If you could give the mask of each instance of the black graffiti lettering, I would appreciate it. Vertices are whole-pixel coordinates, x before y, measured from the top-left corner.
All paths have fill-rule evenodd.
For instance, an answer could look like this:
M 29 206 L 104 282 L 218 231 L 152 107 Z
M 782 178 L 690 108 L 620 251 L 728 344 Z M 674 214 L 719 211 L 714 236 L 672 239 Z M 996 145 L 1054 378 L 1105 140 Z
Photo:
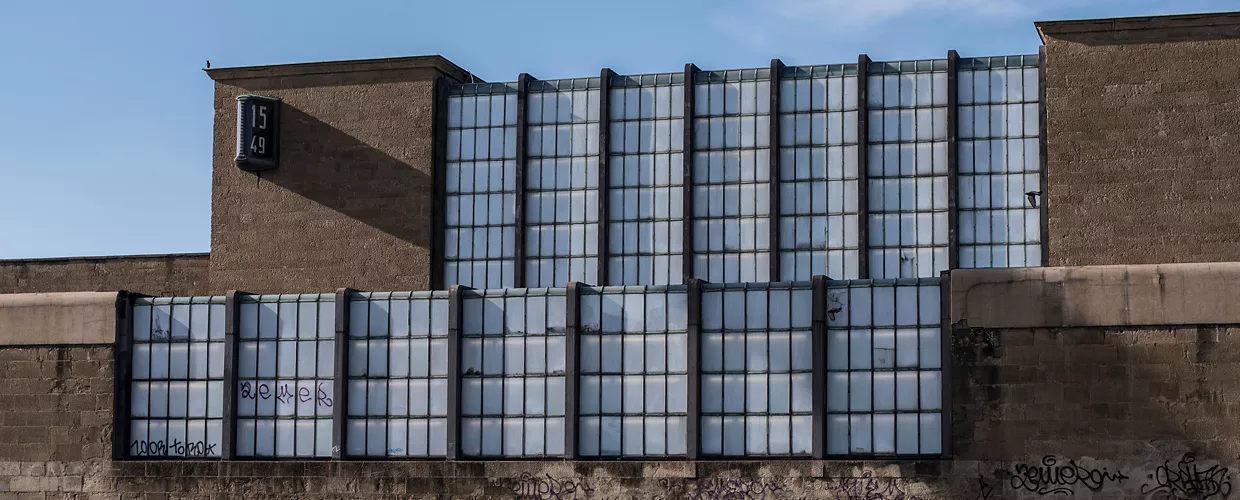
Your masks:
M 240 389 L 240 394 L 241 398 L 255 400 L 255 396 L 253 388 L 249 381 L 241 382 Z
M 305 403 L 311 401 L 312 398 L 310 390 L 308 387 L 300 387 L 298 390 L 298 402 Z
M 1129 478 L 1119 471 L 1111 472 L 1104 468 L 1087 468 L 1078 464 L 1073 460 L 1069 460 L 1064 464 L 1060 464 L 1054 455 L 1045 455 L 1039 464 L 1016 464 L 1010 473 L 1009 484 L 1012 489 L 1024 490 L 1042 495 L 1071 495 L 1075 493 L 1074 486 L 1080 484 L 1093 491 L 1098 491 L 1108 482 L 1120 482 Z
M 198 456 L 214 456 L 217 452 L 217 443 L 207 443 L 203 441 L 183 442 L 174 439 L 170 445 L 167 441 L 151 440 L 138 440 L 132 441 L 130 447 L 132 456 L 187 456 L 191 457 Z
M 783 490 L 781 486 L 761 480 L 741 479 L 660 479 L 659 483 L 664 489 L 664 494 L 655 498 L 668 499 L 718 500 L 763 500 L 777 492 Z
M 519 478 L 506 480 L 491 480 L 492 484 L 504 487 L 512 491 L 517 499 L 540 500 L 571 500 L 591 498 L 595 490 L 584 479 L 557 479 L 545 473 L 540 475 L 525 471 Z
M 265 400 L 270 399 L 271 397 L 271 389 L 269 385 L 265 383 L 260 383 L 257 387 L 258 396 Z
M 280 403 L 286 404 L 293 400 L 293 393 L 291 392 L 287 383 L 285 383 L 278 386 L 276 398 Z
M 1175 466 L 1167 462 L 1157 467 L 1154 473 L 1147 476 L 1150 481 L 1142 485 L 1141 490 L 1143 494 L 1158 493 L 1170 498 L 1183 499 L 1196 499 L 1225 498 L 1230 494 L 1232 488 L 1228 468 L 1217 465 L 1206 467 L 1197 462 L 1194 454 L 1184 454 Z
M 323 390 L 323 384 L 319 382 L 316 386 L 316 405 L 324 406 L 329 408 L 333 406 L 333 400 L 329 396 L 327 392 Z
M 844 500 L 920 500 L 920 497 L 906 493 L 901 487 L 899 478 L 877 478 L 872 471 L 864 471 L 860 477 L 839 478 L 834 486 L 837 498 Z

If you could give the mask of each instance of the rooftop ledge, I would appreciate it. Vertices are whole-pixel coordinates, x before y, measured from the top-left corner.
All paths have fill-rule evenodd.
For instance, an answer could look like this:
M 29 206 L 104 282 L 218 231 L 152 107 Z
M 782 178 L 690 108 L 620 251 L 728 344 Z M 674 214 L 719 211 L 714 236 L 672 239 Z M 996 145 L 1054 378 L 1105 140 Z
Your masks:
M 300 63 L 204 69 L 207 75 L 217 82 L 253 78 L 264 78 L 364 72 L 414 70 L 434 69 L 459 81 L 467 81 L 469 73 L 440 55 L 425 55 L 419 56 Z
M 1034 24 L 1043 42 L 1054 39 L 1093 44 L 1114 44 L 1152 42 L 1207 40 L 1227 38 L 1240 38 L 1240 12 L 1218 12 L 1172 15 L 1052 21 L 1041 21 Z

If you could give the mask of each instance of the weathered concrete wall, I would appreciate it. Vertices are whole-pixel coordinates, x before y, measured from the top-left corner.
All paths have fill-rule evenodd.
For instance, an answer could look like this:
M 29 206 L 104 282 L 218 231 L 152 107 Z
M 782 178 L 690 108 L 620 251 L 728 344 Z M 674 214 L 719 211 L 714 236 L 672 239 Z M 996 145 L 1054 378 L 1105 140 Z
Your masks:
M 951 321 L 973 327 L 1008 328 L 1221 324 L 1236 323 L 1240 317 L 1240 263 L 1184 264 L 957 270 L 952 273 Z
M 430 56 L 393 59 L 208 70 L 216 82 L 213 175 L 211 284 L 214 290 L 241 289 L 257 293 L 320 292 L 345 286 L 369 290 L 424 290 L 430 287 L 430 251 L 433 233 L 433 82 L 443 75 L 464 79 L 464 72 L 441 57 Z M 239 170 L 235 165 L 237 96 L 252 93 L 283 99 L 280 124 L 280 167 L 257 174 Z
M 209 294 L 208 279 L 209 253 L 195 254 L 180 254 L 13 260 L 0 260 L 0 294 L 87 291 L 94 292 L 128 290 L 154 296 Z
M 1069 265 L 1240 261 L 1240 179 L 1234 171 L 1240 155 L 1240 65 L 1240 12 L 1163 17 L 1038 23 L 1046 49 L 1047 159 L 1050 265 Z
M 118 296 L 116 292 L 68 292 L 44 294 L 0 294 L 0 346 L 29 345 L 48 345 L 111 344 L 116 340 Z

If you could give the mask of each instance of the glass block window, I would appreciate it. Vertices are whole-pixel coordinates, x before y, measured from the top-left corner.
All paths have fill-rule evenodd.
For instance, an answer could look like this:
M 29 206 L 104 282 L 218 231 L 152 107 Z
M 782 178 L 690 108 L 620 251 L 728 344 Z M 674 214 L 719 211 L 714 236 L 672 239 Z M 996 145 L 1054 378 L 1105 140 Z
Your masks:
M 769 281 L 769 168 L 770 142 L 769 137 L 770 69 L 759 69 L 699 72 L 696 76 L 694 131 L 694 277 L 720 283 Z
M 703 454 L 710 456 L 805 455 L 812 453 L 812 349 L 811 316 L 812 292 L 808 284 L 766 283 L 740 285 L 705 285 L 702 292 L 701 317 L 701 445 Z
M 528 171 L 526 177 L 526 277 L 532 287 L 565 286 L 569 281 L 598 282 L 598 177 L 600 89 L 598 77 L 555 81 L 534 81 L 530 83 L 528 109 Z
M 869 211 L 870 277 L 876 279 L 893 278 L 936 277 L 948 267 L 947 128 L 947 60 L 911 61 L 870 63 L 868 80 L 869 139 L 868 192 Z
M 684 73 L 612 77 L 610 82 L 609 181 L 609 284 L 628 285 L 660 285 L 680 283 L 682 278 L 684 107 Z
M 236 443 L 238 456 L 277 457 L 331 457 L 332 431 L 335 324 L 334 294 L 303 294 L 299 295 L 263 295 L 238 297 L 240 318 L 238 346 Z
M 1038 59 L 1036 55 L 961 59 L 959 69 L 959 246 L 961 267 L 1017 267 L 1038 266 L 1042 264 L 1039 203 L 1043 203 L 1040 171 Z
M 937 277 L 911 280 L 829 282 L 827 301 L 827 398 L 826 441 L 827 453 L 833 455 L 933 455 L 942 453 L 942 344 L 940 324 L 940 281 Z
M 686 451 L 687 388 L 688 366 L 686 323 L 687 319 L 686 286 L 668 287 L 624 287 L 584 288 L 581 295 L 580 330 L 579 453 L 583 456 L 655 456 L 684 455 Z
M 858 242 L 857 95 L 856 64 L 823 66 L 785 67 L 781 75 L 779 97 L 780 135 L 780 279 L 787 281 L 808 281 L 815 275 L 823 275 L 838 279 L 854 279 L 858 277 L 859 247 Z
M 558 456 L 564 454 L 565 289 L 507 289 L 487 291 L 463 291 L 463 317 L 461 363 L 461 430 L 463 455 L 476 457 L 531 457 Z
M 137 298 L 133 303 L 133 337 L 129 455 L 136 457 L 219 457 L 221 452 L 223 394 L 225 307 L 223 297 L 181 297 L 177 298 Z
M 459 284 L 480 288 L 499 288 L 513 285 L 516 159 L 516 118 L 517 96 L 515 83 L 452 85 L 448 99 L 445 229 L 445 285 Z
M 448 292 L 399 293 L 356 293 L 351 297 L 349 323 L 349 387 L 348 394 L 347 453 L 352 456 L 441 457 L 447 453 L 448 323 Z

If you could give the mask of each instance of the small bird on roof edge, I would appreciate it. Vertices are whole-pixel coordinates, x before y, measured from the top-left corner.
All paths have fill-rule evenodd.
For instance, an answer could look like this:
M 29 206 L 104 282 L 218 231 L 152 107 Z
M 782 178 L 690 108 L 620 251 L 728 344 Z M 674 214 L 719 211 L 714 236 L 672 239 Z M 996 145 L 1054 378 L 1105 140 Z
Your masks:
M 206 68 L 209 69 L 210 69 L 211 65 L 210 61 L 208 59 L 206 62 Z

